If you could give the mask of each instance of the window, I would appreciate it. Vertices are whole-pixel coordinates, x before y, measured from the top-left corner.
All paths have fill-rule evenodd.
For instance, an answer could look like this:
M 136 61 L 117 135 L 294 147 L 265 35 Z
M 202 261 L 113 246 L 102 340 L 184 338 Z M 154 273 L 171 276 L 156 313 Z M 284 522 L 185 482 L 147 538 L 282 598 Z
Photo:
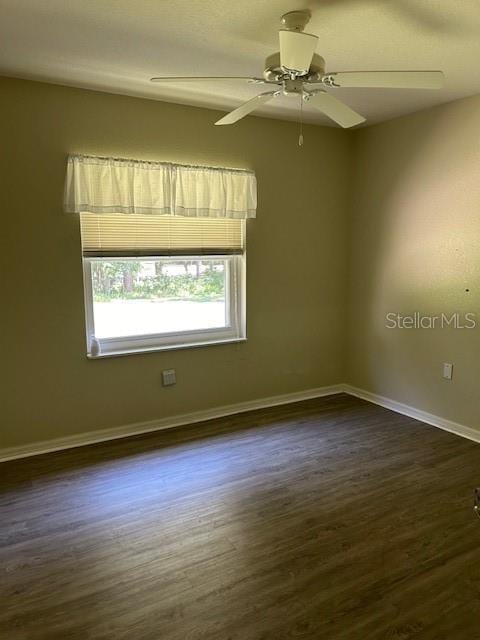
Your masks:
M 243 340 L 245 335 L 245 220 L 186 217 L 168 215 L 116 214 L 82 213 L 80 215 L 83 253 L 87 346 L 89 357 Z
M 257 197 L 256 177 L 252 170 L 194 166 L 144 160 L 72 155 L 68 158 L 64 199 L 64 211 L 79 215 L 82 239 L 86 320 L 87 353 L 91 357 L 244 340 L 245 336 L 245 219 L 256 217 Z

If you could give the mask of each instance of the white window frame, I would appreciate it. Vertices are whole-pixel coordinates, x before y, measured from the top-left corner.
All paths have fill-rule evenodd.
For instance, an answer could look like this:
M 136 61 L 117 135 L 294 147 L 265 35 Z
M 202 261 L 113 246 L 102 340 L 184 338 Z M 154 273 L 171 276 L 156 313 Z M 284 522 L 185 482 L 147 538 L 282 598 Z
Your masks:
M 83 257 L 84 291 L 86 326 L 87 357 L 92 358 L 113 356 L 144 352 L 193 347 L 242 341 L 246 341 L 246 280 L 245 276 L 246 262 L 245 251 L 241 254 L 210 254 L 171 256 L 164 255 L 148 256 Z M 129 259 L 146 260 L 163 260 L 175 262 L 182 260 L 226 260 L 227 267 L 226 280 L 226 296 L 227 326 L 218 328 L 129 336 L 121 336 L 109 338 L 96 338 L 99 345 L 99 354 L 92 354 L 92 338 L 95 334 L 91 264 L 95 261 L 124 261 Z

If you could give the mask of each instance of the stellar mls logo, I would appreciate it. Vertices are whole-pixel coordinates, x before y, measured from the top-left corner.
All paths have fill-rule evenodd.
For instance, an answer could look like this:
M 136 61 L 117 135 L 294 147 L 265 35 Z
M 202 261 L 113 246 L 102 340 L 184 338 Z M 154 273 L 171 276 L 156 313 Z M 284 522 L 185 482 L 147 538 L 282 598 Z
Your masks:
M 386 328 L 391 329 L 443 329 L 447 328 L 460 329 L 475 329 L 477 325 L 476 313 L 468 313 L 462 314 L 458 313 L 454 313 L 450 315 L 443 313 L 439 315 L 424 315 L 419 312 L 415 312 L 411 315 L 404 315 L 396 312 L 386 313 Z

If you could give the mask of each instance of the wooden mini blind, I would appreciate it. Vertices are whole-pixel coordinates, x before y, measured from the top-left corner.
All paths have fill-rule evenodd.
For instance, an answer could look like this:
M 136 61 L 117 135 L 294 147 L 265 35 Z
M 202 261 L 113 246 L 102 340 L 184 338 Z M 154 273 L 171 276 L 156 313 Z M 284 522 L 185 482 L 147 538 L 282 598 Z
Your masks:
M 83 253 L 85 257 L 178 255 L 227 254 L 242 253 L 244 248 L 244 220 L 217 218 L 205 218 L 162 215 L 88 213 L 82 212 L 80 216 Z

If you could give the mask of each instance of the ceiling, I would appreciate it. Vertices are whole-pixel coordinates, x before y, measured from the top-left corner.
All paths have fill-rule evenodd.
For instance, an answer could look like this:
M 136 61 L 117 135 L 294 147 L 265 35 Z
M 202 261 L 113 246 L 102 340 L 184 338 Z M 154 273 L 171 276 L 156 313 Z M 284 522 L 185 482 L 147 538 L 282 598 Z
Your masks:
M 282 13 L 303 7 L 306 0 L 129 0 L 0 0 L 0 74 L 35 79 L 180 103 L 228 110 L 266 89 L 240 82 L 224 81 L 198 86 L 190 84 L 161 85 L 149 83 L 149 77 L 156 75 L 262 75 L 264 57 L 278 49 L 278 30 Z M 446 87 L 439 91 L 359 89 L 336 89 L 335 94 L 374 123 L 458 98 L 480 93 L 480 0 L 318 0 L 312 5 L 313 17 L 306 30 L 319 36 L 317 51 L 327 60 L 327 70 L 440 69 L 446 73 Z M 283 96 L 274 103 L 260 109 L 258 115 L 288 119 L 298 119 L 298 99 Z M 305 106 L 304 120 L 320 124 L 332 124 L 311 106 Z

